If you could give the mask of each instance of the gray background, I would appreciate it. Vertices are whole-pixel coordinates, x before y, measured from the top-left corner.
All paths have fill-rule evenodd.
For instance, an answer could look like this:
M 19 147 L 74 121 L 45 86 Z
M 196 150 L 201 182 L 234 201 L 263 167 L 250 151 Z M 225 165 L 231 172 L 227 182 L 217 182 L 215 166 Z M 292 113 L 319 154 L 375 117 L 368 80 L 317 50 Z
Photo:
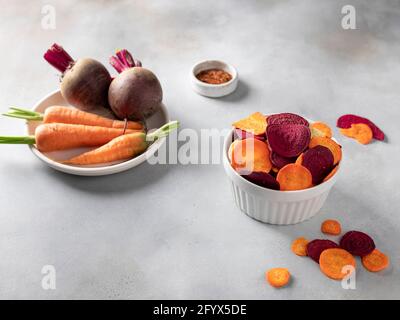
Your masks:
M 112 176 L 92 178 L 69 176 L 46 167 L 23 146 L 0 146 L 0 298 L 207 298 L 274 299 L 316 298 L 320 299 L 400 298 L 399 173 L 400 26 L 400 1 L 157 1 L 12 1 L 0 0 L 0 111 L 5 111 L 9 105 L 29 107 L 58 86 L 57 72 L 43 61 L 42 54 L 52 42 L 62 43 L 74 57 L 89 56 L 105 61 L 116 48 L 127 47 L 158 75 L 164 90 L 164 100 L 173 118 L 181 121 L 183 128 L 228 128 L 232 122 L 254 111 L 268 112 L 291 111 L 335 125 L 337 117 L 348 112 L 367 116 L 381 126 L 389 137 L 388 143 L 375 142 L 367 146 L 339 137 L 346 157 L 341 178 L 332 191 L 319 216 L 295 226 L 264 225 L 247 217 L 235 207 L 222 165 L 142 165 L 132 170 Z M 383 273 L 373 274 L 364 270 L 358 260 L 357 290 L 343 290 L 338 282 L 325 278 L 313 261 L 295 256 L 290 251 L 290 242 L 297 237 L 319 238 L 320 223 L 327 218 L 338 218 L 345 230 L 359 229 L 372 235 L 380 249 L 391 257 L 392 266 Z M 196 61 L 209 58 L 222 59 L 238 67 L 241 81 L 237 92 L 225 98 L 211 99 L 199 96 L 192 91 L 188 78 L 189 69 Z M 277 291 L 264 282 L 264 271 L 275 266 L 287 266 L 293 274 L 293 281 L 289 287 Z M 344 31 L 341 27 L 341 6 L 352 3 L 357 9 L 357 30 Z M 56 30 L 42 30 L 41 25 L 41 6 L 46 3 L 54 4 L 57 15 Z M 55 265 L 57 273 L 57 289 L 45 291 L 41 287 L 41 267 L 47 264 Z M 1 118 L 1 135 L 21 135 L 24 131 L 24 122 Z

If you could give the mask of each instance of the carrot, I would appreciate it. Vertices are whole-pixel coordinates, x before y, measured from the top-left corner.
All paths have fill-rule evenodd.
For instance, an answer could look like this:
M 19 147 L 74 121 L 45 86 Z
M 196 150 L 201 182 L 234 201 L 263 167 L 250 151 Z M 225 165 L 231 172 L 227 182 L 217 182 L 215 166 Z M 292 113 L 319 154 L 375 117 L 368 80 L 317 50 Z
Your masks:
M 45 110 L 44 114 L 37 112 L 19 108 L 11 107 L 9 112 L 2 114 L 5 116 L 36 121 L 43 121 L 43 123 L 55 123 L 76 124 L 114 128 L 125 128 L 125 121 L 115 120 L 107 118 L 71 107 L 59 106 L 51 106 Z M 141 130 L 145 127 L 139 122 L 127 121 L 126 129 Z
M 351 266 L 356 267 L 356 262 L 353 256 L 347 251 L 343 249 L 339 248 L 331 248 L 323 251 L 320 256 L 319 261 L 320 268 L 323 273 L 327 276 L 332 279 L 339 280 L 343 279 L 346 275 L 344 272 L 343 268 L 350 265 Z
M 41 124 L 36 128 L 34 136 L 24 136 L 10 137 L 0 136 L 0 144 L 36 144 L 37 149 L 42 152 L 46 152 L 69 149 L 81 147 L 92 147 L 102 145 L 123 134 L 124 130 L 120 129 L 91 126 L 69 124 L 51 123 L 49 124 Z M 135 130 L 125 130 L 129 133 L 135 132 Z
M 366 124 L 362 123 L 357 123 L 359 124 L 352 124 L 350 128 L 341 128 L 340 131 L 342 134 L 348 137 L 356 139 L 359 143 L 363 144 L 367 144 L 371 142 L 373 138 L 373 132 L 370 127 Z
M 106 144 L 94 150 L 82 154 L 63 162 L 64 164 L 81 165 L 87 165 L 111 162 L 120 160 L 124 160 L 135 157 L 135 156 L 144 152 L 153 140 L 166 136 L 179 125 L 177 121 L 173 121 L 166 124 L 157 130 L 147 135 L 145 133 L 141 132 L 132 133 L 123 135 L 112 140 Z
M 295 239 L 292 243 L 291 248 L 292 252 L 299 256 L 307 256 L 307 252 L 306 247 L 307 249 L 308 240 L 303 237 L 302 237 Z
M 298 157 L 295 162 L 295 164 L 301 165 L 303 161 L 303 153 L 301 153 Z
M 272 286 L 278 288 L 282 287 L 288 284 L 291 276 L 289 271 L 285 268 L 275 268 L 268 270 L 266 273 L 266 279 L 269 283 Z
M 240 140 L 236 140 L 232 148 L 231 155 L 231 164 L 234 169 L 239 172 L 249 171 L 250 172 L 262 172 L 269 173 L 272 167 L 272 164 L 270 160 L 270 152 L 266 143 L 260 140 L 253 138 L 248 138 Z
M 280 169 L 277 175 L 277 180 L 280 185 L 280 190 L 285 191 L 306 189 L 312 186 L 312 176 L 309 170 L 301 165 L 295 164 L 289 164 Z
M 341 232 L 341 227 L 340 223 L 336 220 L 325 220 L 321 225 L 321 232 L 332 235 L 339 235 Z
M 362 263 L 363 265 L 368 271 L 373 272 L 378 272 L 382 270 L 383 270 L 389 266 L 389 257 L 377 249 L 374 249 L 371 253 L 367 255 L 362 257 Z
M 334 157 L 334 165 L 335 165 L 340 161 L 342 157 L 342 153 L 341 146 L 335 142 L 335 141 L 330 138 L 326 137 L 313 137 L 310 141 L 309 148 L 312 148 L 318 145 L 321 145 L 327 147 L 332 153 Z
M 330 127 L 325 123 L 321 122 L 315 122 L 310 125 L 311 130 L 312 129 L 315 129 L 322 133 L 325 137 L 331 138 L 332 136 L 332 131 Z
M 233 125 L 235 128 L 240 129 L 253 134 L 256 135 L 264 134 L 266 130 L 267 124 L 266 117 L 262 114 L 259 112 L 255 112 L 248 117 L 235 122 Z

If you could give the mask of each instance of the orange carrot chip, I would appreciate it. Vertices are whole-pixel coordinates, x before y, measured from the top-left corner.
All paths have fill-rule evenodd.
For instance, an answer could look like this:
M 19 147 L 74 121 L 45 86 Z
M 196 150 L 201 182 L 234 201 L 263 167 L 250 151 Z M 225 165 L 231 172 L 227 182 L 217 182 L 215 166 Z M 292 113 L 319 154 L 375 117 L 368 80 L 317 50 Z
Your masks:
M 277 180 L 280 185 L 280 190 L 285 191 L 306 189 L 312 186 L 312 176 L 309 170 L 301 165 L 295 164 L 288 164 L 279 171 L 277 175 Z
M 288 284 L 290 280 L 291 276 L 289 271 L 285 268 L 275 268 L 268 270 L 266 273 L 266 279 L 269 283 L 272 286 L 278 288 L 282 287 Z
M 336 220 L 325 220 L 321 225 L 321 232 L 332 235 L 339 235 L 341 232 L 341 224 Z
M 377 249 L 374 249 L 371 253 L 367 255 L 362 257 L 362 263 L 363 265 L 368 271 L 373 272 L 378 272 L 382 270 L 383 270 L 389 266 L 389 257 Z
M 307 248 L 308 240 L 303 237 L 302 237 L 295 239 L 292 243 L 291 248 L 292 252 L 299 256 L 307 256 Z
M 312 131 L 313 133 L 313 129 L 319 130 L 317 131 L 323 134 L 323 136 L 330 138 L 332 137 L 332 131 L 330 127 L 325 123 L 321 122 L 315 122 L 310 125 Z
M 249 117 L 245 118 L 233 123 L 233 126 L 238 129 L 240 129 L 246 131 L 255 135 L 261 135 L 265 133 L 267 125 L 267 121 L 265 116 L 259 112 L 258 112 L 251 114 Z
M 321 271 L 327 276 L 332 279 L 339 280 L 343 279 L 347 274 L 345 271 L 345 267 L 349 266 L 356 267 L 356 262 L 354 257 L 347 251 L 343 249 L 337 248 L 331 248 L 323 251 L 320 256 L 319 261 Z

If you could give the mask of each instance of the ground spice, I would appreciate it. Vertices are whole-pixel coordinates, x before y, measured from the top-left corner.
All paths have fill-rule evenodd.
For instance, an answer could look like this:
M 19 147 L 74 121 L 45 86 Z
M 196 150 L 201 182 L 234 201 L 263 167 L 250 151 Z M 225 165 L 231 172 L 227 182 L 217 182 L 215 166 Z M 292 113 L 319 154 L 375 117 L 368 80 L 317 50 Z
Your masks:
M 231 80 L 232 78 L 231 74 L 220 69 L 207 69 L 209 70 L 204 70 L 197 74 L 196 78 L 201 81 L 210 84 L 220 84 L 225 83 Z

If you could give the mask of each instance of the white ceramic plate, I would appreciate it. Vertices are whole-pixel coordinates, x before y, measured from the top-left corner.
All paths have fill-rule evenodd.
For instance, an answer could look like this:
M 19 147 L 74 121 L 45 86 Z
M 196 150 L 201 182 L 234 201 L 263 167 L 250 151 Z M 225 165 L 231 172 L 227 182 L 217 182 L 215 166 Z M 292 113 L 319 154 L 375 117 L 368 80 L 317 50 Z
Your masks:
M 103 164 L 94 166 L 78 166 L 62 164 L 58 161 L 66 160 L 83 152 L 93 149 L 94 148 L 82 148 L 63 151 L 44 153 L 40 152 L 35 146 L 29 146 L 33 154 L 49 166 L 59 171 L 74 175 L 89 176 L 99 176 L 112 174 L 128 170 L 144 162 L 156 152 L 165 142 L 166 138 L 161 138 L 153 143 L 147 150 L 146 152 L 130 160 Z M 65 106 L 70 106 L 63 98 L 59 90 L 58 90 L 45 97 L 36 104 L 33 110 L 39 112 L 43 112 L 48 107 L 56 105 Z M 162 105 L 161 110 L 146 120 L 146 123 L 148 130 L 155 129 L 160 127 L 169 121 L 168 113 L 164 105 Z M 35 129 L 40 123 L 36 121 L 27 122 L 28 135 L 34 135 Z

